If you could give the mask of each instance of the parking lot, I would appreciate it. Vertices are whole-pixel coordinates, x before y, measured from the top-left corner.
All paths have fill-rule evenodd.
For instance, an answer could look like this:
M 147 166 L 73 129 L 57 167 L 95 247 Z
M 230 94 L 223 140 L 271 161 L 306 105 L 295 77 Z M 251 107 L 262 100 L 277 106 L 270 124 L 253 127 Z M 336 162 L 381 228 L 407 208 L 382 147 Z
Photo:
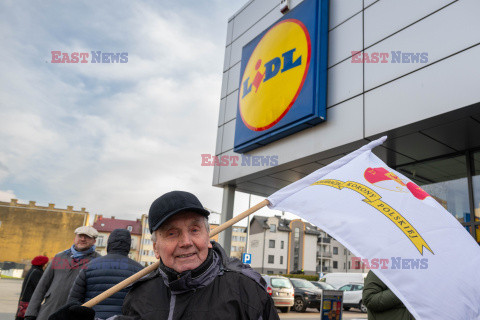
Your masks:
M 316 319 L 320 319 L 320 314 L 317 309 L 308 308 L 305 313 L 299 313 L 292 311 L 288 313 L 279 313 L 280 319 L 293 319 L 297 320 Z M 349 310 L 351 311 L 344 311 L 342 319 L 347 319 L 351 320 L 360 319 L 367 319 L 367 313 L 362 313 L 358 310 L 354 309 Z
M 16 310 L 22 282 L 21 280 L 1 279 L 0 282 L 0 320 L 10 320 L 14 319 L 14 315 Z M 309 319 L 319 319 L 319 313 L 317 309 L 308 308 L 305 313 L 299 313 L 292 311 L 288 313 L 279 313 L 281 319 L 294 319 L 298 320 Z M 343 311 L 343 319 L 347 319 L 351 320 L 358 319 L 367 319 L 367 315 L 360 312 L 355 309 L 351 309 L 350 311 Z

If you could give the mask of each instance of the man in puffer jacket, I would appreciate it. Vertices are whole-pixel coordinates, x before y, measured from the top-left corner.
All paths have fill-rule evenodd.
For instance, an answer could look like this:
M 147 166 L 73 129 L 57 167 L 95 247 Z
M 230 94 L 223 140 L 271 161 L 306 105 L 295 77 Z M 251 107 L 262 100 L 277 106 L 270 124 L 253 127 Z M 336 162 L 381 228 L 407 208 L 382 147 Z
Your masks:
M 82 304 L 127 278 L 141 270 L 142 266 L 128 257 L 131 243 L 131 236 L 129 231 L 125 229 L 115 229 L 110 235 L 108 239 L 107 250 L 107 255 L 92 260 L 86 269 L 80 272 L 70 292 L 68 299 L 68 303 L 76 302 L 75 303 Z M 128 292 L 128 289 L 123 289 L 93 307 L 98 317 L 105 319 L 121 313 L 124 298 Z
M 362 296 L 364 303 L 367 308 L 368 316 L 368 320 L 415 320 L 413 316 L 409 312 L 402 302 L 372 271 L 369 271 L 366 278 Z

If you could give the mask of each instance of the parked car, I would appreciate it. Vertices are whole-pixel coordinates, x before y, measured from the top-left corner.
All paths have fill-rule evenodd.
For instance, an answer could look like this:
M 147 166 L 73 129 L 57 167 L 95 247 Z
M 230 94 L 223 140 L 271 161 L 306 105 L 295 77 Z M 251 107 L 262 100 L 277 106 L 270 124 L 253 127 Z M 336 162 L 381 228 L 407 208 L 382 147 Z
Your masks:
M 325 282 L 314 281 L 312 281 L 310 282 L 318 288 L 322 290 L 335 290 L 337 289 L 330 284 Z
M 345 285 L 344 285 L 338 289 L 344 291 L 343 298 L 343 306 L 344 310 L 348 310 L 353 307 L 354 308 L 358 308 L 361 312 L 366 313 L 367 309 L 363 303 L 362 299 L 362 295 L 364 284 L 362 283 L 350 283 Z
M 291 281 L 295 290 L 294 310 L 297 312 L 305 312 L 307 307 L 312 308 L 316 308 L 320 311 L 320 304 L 322 295 L 322 291 L 310 282 L 304 279 L 296 278 L 290 278 L 290 282 Z
M 367 273 L 351 273 L 341 272 L 337 272 L 335 273 L 329 273 L 327 274 L 318 281 L 322 282 L 326 282 L 332 285 L 333 287 L 338 288 L 346 284 L 353 283 L 363 283 Z
M 267 284 L 267 291 L 273 299 L 275 307 L 277 307 L 281 312 L 286 313 L 290 311 L 290 309 L 294 304 L 294 289 L 291 282 L 288 278 L 282 276 L 278 276 L 262 275 L 265 280 Z

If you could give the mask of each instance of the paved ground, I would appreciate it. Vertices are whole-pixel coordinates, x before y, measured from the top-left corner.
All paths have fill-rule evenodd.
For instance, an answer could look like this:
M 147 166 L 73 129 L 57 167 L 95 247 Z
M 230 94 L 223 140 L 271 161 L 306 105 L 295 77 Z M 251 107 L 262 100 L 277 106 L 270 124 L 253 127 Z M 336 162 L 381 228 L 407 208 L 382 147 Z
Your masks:
M 14 320 L 17 308 L 18 300 L 21 290 L 22 280 L 6 279 L 0 279 L 0 320 Z
M 21 290 L 22 280 L 4 279 L 0 279 L 0 320 L 13 320 L 14 318 L 17 307 L 18 299 Z M 297 313 L 293 311 L 285 314 L 283 313 L 279 313 L 281 319 L 293 319 L 297 320 L 312 319 L 319 319 L 319 312 L 315 309 L 308 308 L 305 313 Z M 352 309 L 352 311 L 343 311 L 343 319 L 347 319 L 351 320 L 358 319 L 367 319 L 367 315 L 363 314 L 359 311 Z
M 308 308 L 305 313 L 299 313 L 292 311 L 288 313 L 279 313 L 280 317 L 280 319 L 291 319 L 300 320 L 315 319 L 319 319 L 320 315 L 317 309 Z M 344 310 L 342 319 L 354 320 L 357 319 L 367 319 L 367 314 L 361 313 L 362 312 L 355 310 L 357 309 L 351 309 L 351 311 L 345 311 Z

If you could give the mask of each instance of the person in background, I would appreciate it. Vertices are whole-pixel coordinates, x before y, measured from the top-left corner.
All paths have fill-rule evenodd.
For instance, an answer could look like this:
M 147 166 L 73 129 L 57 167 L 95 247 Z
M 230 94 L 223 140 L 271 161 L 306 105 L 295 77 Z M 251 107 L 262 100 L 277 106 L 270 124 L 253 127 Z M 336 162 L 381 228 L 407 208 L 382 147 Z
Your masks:
M 68 249 L 55 255 L 51 262 L 42 276 L 38 285 L 35 290 L 25 313 L 25 320 L 47 320 L 50 315 L 66 303 L 69 292 L 77 276 L 82 268 L 86 268 L 86 265 L 93 259 L 99 256 L 95 249 L 95 243 L 98 233 L 96 229 L 90 226 L 82 226 L 75 230 L 74 244 Z
M 394 293 L 371 271 L 369 271 L 365 280 L 362 296 L 362 300 L 367 308 L 368 316 L 368 320 L 415 320 L 399 298 Z
M 86 269 L 80 271 L 70 292 L 67 303 L 75 302 L 81 304 L 93 298 L 141 270 L 142 266 L 137 262 L 128 257 L 131 244 L 131 236 L 129 231 L 125 229 L 115 229 L 110 235 L 108 239 L 107 250 L 107 255 L 95 259 L 90 262 Z M 126 288 L 116 293 L 93 307 L 98 318 L 106 319 L 122 313 L 122 304 L 129 289 Z
M 38 284 L 43 274 L 45 266 L 48 262 L 49 258 L 45 256 L 36 256 L 31 262 L 31 266 L 30 270 L 26 274 L 23 282 L 19 300 L 17 312 L 15 320 L 24 320 L 25 312 L 27 308 L 34 291 Z
M 208 217 L 209 213 L 192 193 L 180 191 L 173 191 L 163 195 L 154 201 L 150 208 L 148 220 L 156 257 L 160 260 L 160 267 L 151 273 L 134 283 L 124 301 L 122 314 L 107 320 L 177 320 L 184 319 L 207 320 L 278 320 L 279 318 L 272 299 L 266 290 L 266 284 L 260 274 L 238 260 L 228 257 L 222 247 L 214 241 L 209 241 L 209 230 Z M 51 316 L 48 320 L 95 320 L 96 314 L 93 309 L 73 304 L 68 304 Z

